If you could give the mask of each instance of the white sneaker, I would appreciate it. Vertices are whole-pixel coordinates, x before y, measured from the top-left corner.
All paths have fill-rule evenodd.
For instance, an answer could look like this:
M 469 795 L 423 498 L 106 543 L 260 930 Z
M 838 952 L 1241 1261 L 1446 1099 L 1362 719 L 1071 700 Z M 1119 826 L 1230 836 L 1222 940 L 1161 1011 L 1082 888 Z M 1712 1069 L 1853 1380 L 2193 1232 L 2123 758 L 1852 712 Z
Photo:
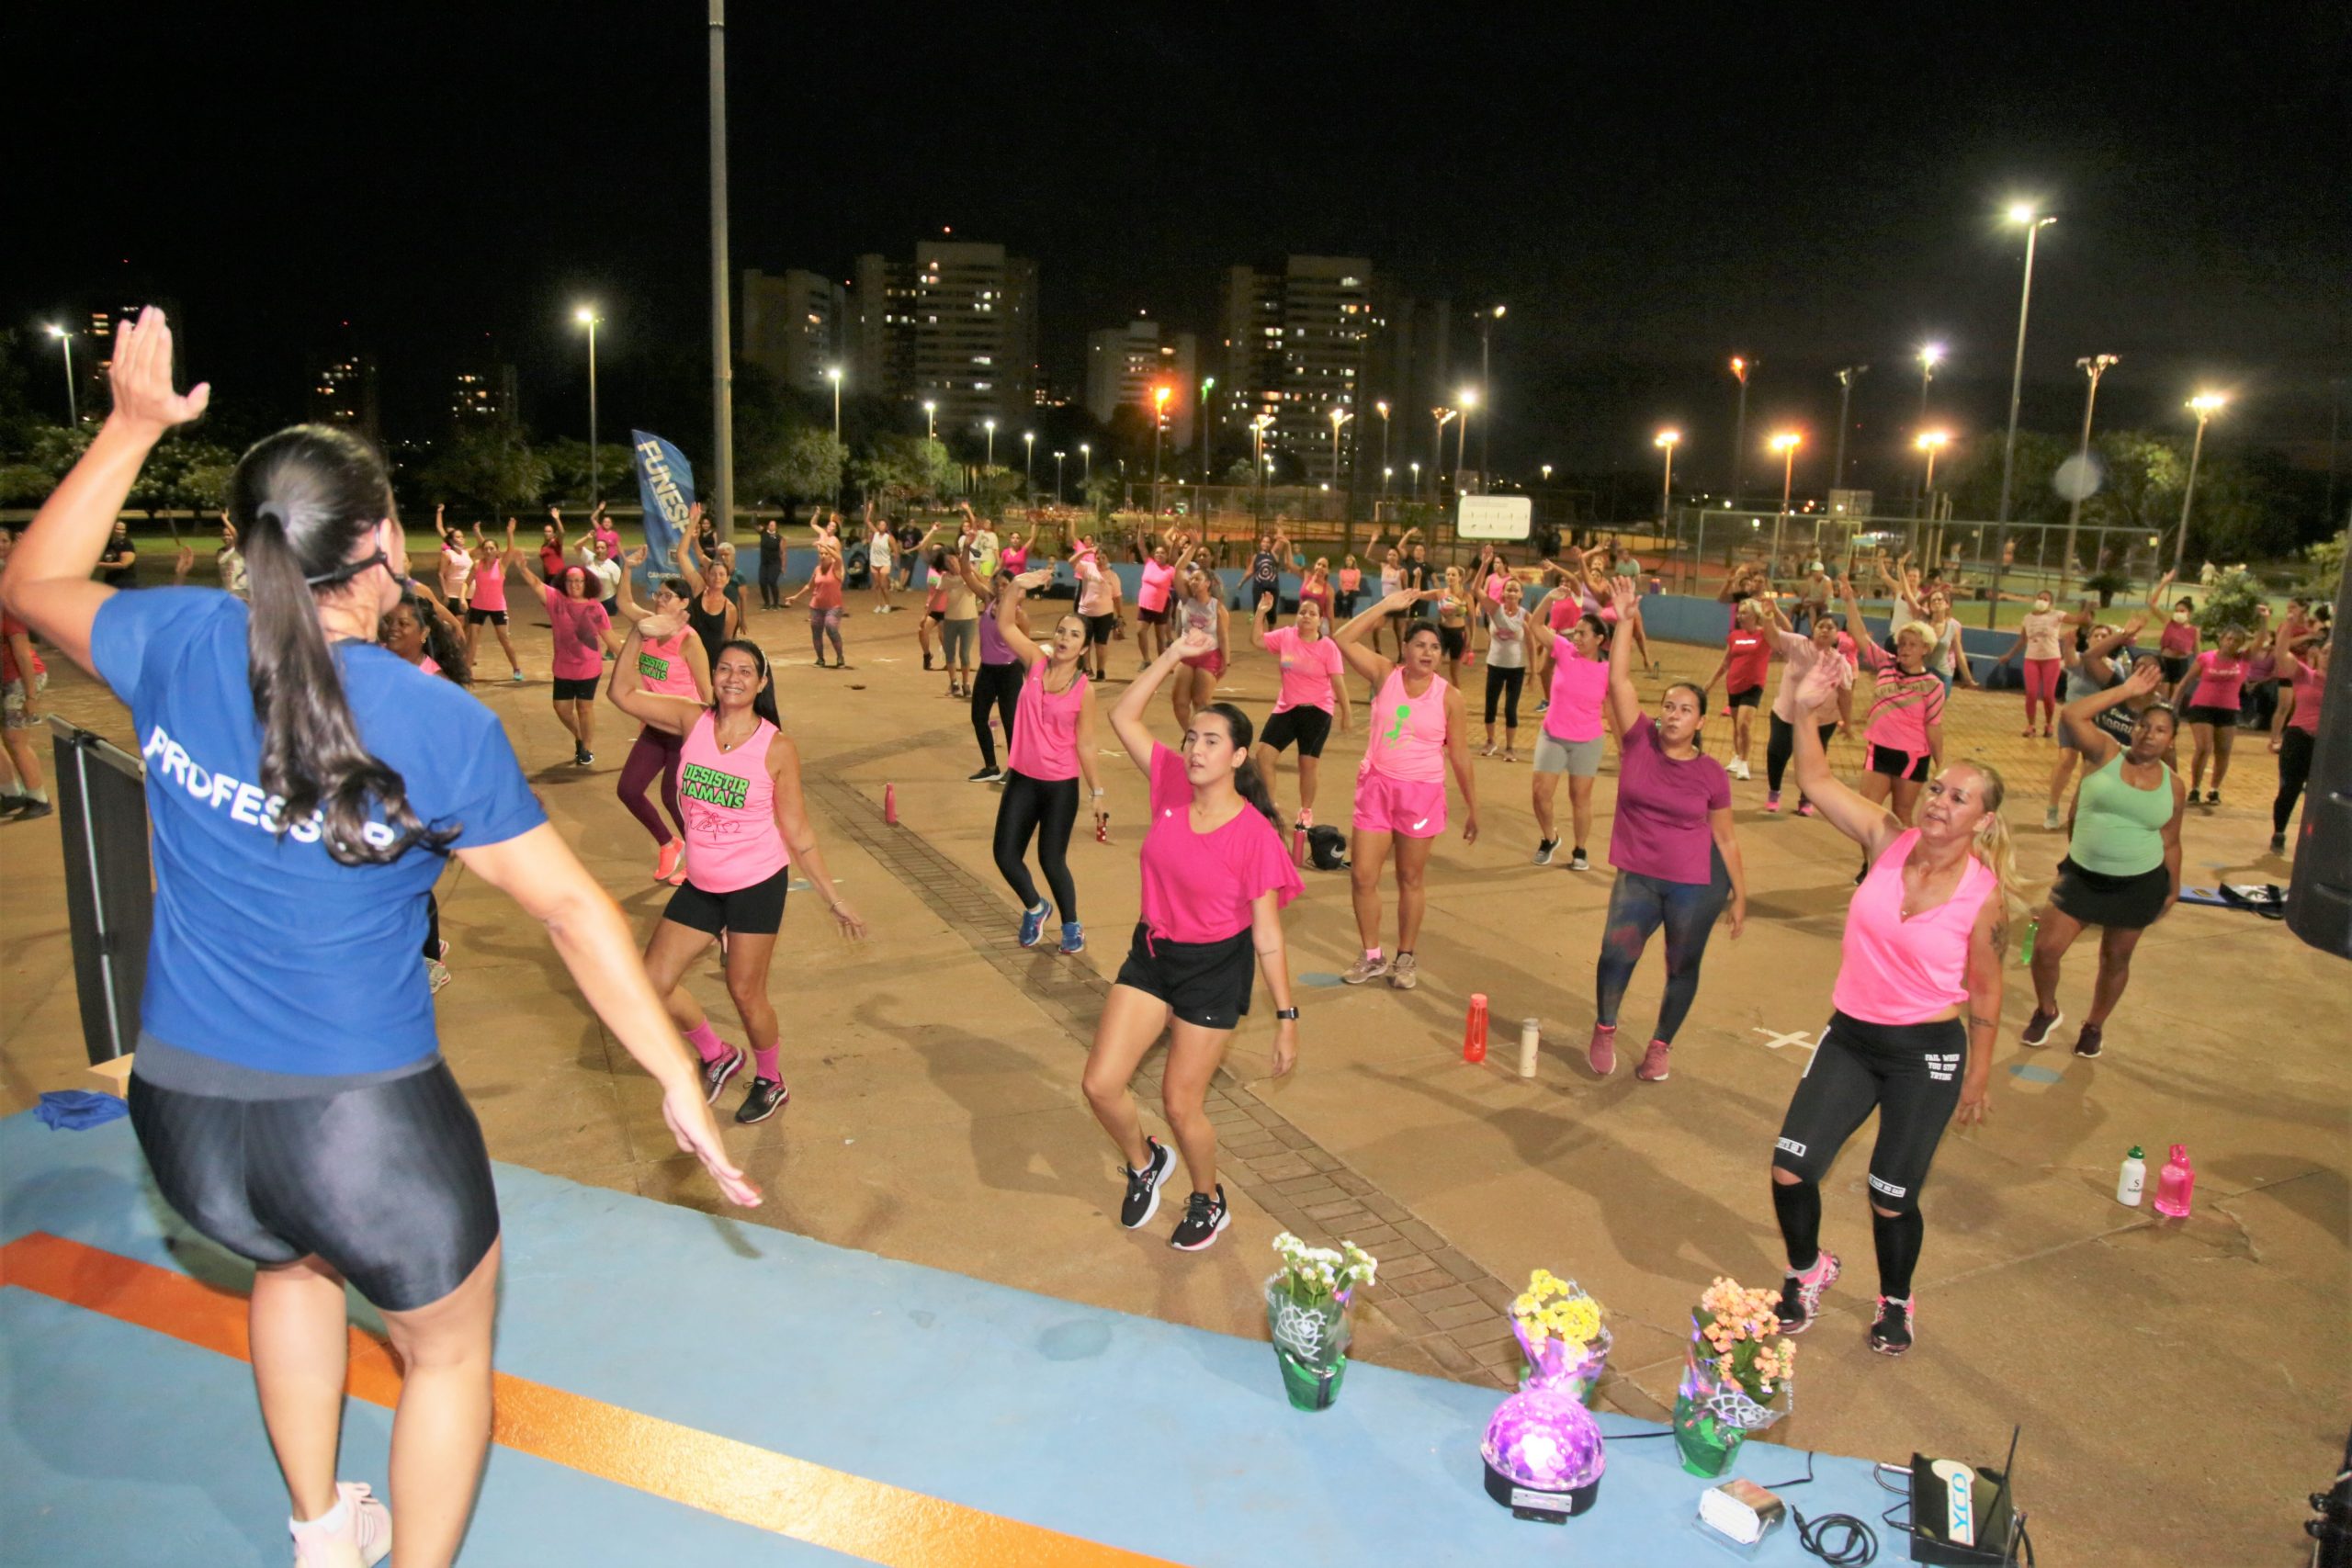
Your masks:
M 1743 760 L 1735 759 L 1728 766 L 1727 771 L 1730 777 L 1736 780 L 1745 782 L 1750 779 L 1750 771 L 1747 763 Z
M 2053 807 L 2046 808 L 2042 824 L 2044 829 L 2050 831 L 2061 830 L 2064 825 L 2061 810 Z
M 345 1568 L 345 1564 L 359 1564 L 361 1568 L 373 1568 L 390 1553 L 392 1526 L 385 1506 L 372 1498 L 371 1489 L 364 1483 L 338 1483 L 337 1507 L 320 1520 L 304 1523 L 290 1522 L 297 1568 Z

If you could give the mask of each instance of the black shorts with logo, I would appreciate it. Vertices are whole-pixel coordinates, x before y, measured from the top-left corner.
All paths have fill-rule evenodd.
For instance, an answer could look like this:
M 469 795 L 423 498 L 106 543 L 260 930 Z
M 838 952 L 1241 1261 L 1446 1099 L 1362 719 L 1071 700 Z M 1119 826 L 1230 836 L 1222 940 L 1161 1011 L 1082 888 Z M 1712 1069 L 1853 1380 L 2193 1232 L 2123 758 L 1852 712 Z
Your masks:
M 1136 922 L 1128 953 L 1114 983 L 1135 988 L 1167 1003 L 1177 1019 L 1204 1028 L 1231 1031 L 1250 1010 L 1255 969 L 1253 930 L 1246 928 L 1230 937 L 1209 943 L 1185 943 L 1152 934 L 1147 922 Z
M 1319 758 L 1331 728 L 1332 715 L 1329 711 L 1310 705 L 1299 705 L 1274 714 L 1268 718 L 1260 735 L 1261 740 L 1279 754 L 1295 742 L 1302 757 Z

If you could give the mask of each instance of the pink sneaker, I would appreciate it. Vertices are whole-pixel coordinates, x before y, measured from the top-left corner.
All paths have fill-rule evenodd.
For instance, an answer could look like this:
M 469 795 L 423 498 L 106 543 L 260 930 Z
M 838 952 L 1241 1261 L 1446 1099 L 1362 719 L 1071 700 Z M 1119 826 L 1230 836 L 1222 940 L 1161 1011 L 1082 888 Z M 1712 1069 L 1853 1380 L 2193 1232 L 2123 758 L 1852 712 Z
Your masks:
M 370 1487 L 363 1483 L 337 1483 L 338 1501 L 334 1509 L 318 1520 L 306 1523 L 289 1520 L 297 1568 L 346 1568 L 347 1563 L 373 1568 L 390 1553 L 391 1528 L 388 1509 L 373 1498 Z
M 1777 813 L 1781 808 L 1781 791 L 1769 791 L 1764 808 L 1768 813 Z
M 1656 1083 L 1665 1081 L 1668 1077 L 1668 1056 L 1672 1046 L 1667 1043 L 1654 1039 L 1647 1045 L 1642 1061 L 1635 1071 L 1635 1077 L 1641 1081 Z
M 1815 815 L 1815 806 L 1808 800 L 1801 801 L 1796 811 L 1796 815 L 1803 818 L 1810 818 Z
M 1596 1076 L 1606 1077 L 1612 1074 L 1616 1064 L 1615 1043 L 1617 1026 L 1596 1023 L 1588 1048 L 1588 1064 Z
M 662 882 L 672 882 L 680 871 L 685 847 L 682 840 L 673 840 L 663 845 L 658 852 L 655 880 Z

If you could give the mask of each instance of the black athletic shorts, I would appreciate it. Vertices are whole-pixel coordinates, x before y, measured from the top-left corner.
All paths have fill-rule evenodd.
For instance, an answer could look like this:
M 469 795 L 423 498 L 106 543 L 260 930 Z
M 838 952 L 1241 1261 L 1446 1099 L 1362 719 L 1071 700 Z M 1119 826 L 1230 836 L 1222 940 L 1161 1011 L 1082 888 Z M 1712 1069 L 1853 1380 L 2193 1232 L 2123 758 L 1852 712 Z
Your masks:
M 507 625 L 507 612 L 503 610 L 491 610 L 469 606 L 466 612 L 466 618 L 469 625 L 479 626 L 486 623 L 503 626 Z
M 1159 609 L 1138 608 L 1137 615 L 1140 623 L 1149 625 L 1164 625 L 1168 623 L 1169 615 L 1168 608 L 1164 607 Z
M 2240 709 L 2200 704 L 2188 705 L 2182 716 L 2190 725 L 2201 724 L 2222 728 L 2233 728 L 2240 718 Z
M 1457 660 L 1464 653 L 1467 644 L 1467 628 L 1448 626 L 1441 624 L 1438 628 L 1442 656 L 1449 660 Z
M 1745 690 L 1729 693 L 1727 699 L 1727 707 L 1733 709 L 1757 707 L 1760 705 L 1764 687 L 1760 684 Z
M 1310 705 L 1299 705 L 1271 715 L 1260 734 L 1261 740 L 1279 753 L 1295 742 L 1302 757 L 1319 758 L 1330 730 L 1333 716 L 1329 711 Z
M 791 871 L 788 865 L 759 883 L 724 893 L 712 893 L 695 886 L 690 879 L 677 887 L 663 912 L 663 919 L 715 935 L 727 932 L 752 935 L 776 933 L 780 928 Z
M 2161 677 L 2166 685 L 2177 685 L 2186 676 L 2192 661 L 2190 656 L 2159 653 L 2158 660 Z
M 1118 617 L 1115 613 L 1097 615 L 1085 615 L 1081 617 L 1086 625 L 1089 642 L 1095 644 L 1107 644 L 1112 638 L 1113 633 L 1117 625 Z
M 2077 865 L 2070 856 L 2060 862 L 2051 897 L 2053 907 L 2083 924 L 2115 930 L 2144 930 L 2161 916 L 2171 891 L 2171 873 L 2162 863 L 2134 876 L 2102 874 Z
M 1871 743 L 1868 746 L 1868 770 L 1888 777 L 1917 783 L 1926 781 L 1930 758 L 1928 754 L 1920 754 L 1915 759 L 1905 752 Z
M 552 682 L 555 700 L 589 700 L 596 697 L 600 676 L 592 676 L 579 679 L 555 677 Z
M 144 1038 L 127 1091 L 132 1125 L 163 1197 L 193 1228 L 220 1247 L 260 1266 L 286 1265 L 316 1254 L 381 1310 L 410 1312 L 441 1301 L 473 1273 L 500 1235 L 491 1169 L 479 1122 L 439 1055 L 388 1074 L 322 1080 L 316 1094 L 299 1077 L 198 1062 L 204 1075 L 256 1086 L 265 1098 L 191 1092 L 159 1086 L 165 1057 L 185 1061 L 194 1054 L 153 1047 Z
M 1247 928 L 1222 941 L 1206 943 L 1184 943 L 1151 934 L 1147 922 L 1136 922 L 1129 952 L 1114 982 L 1135 988 L 1167 1003 L 1178 1020 L 1208 1029 L 1231 1030 L 1249 1012 L 1256 962 L 1252 929 Z

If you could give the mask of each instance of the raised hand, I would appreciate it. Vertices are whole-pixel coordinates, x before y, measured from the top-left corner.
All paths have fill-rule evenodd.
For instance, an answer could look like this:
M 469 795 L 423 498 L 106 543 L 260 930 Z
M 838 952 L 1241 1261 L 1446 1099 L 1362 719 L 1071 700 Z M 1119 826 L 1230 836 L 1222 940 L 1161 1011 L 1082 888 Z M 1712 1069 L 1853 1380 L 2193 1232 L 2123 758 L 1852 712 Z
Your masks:
M 1611 580 L 1612 603 L 1618 607 L 1620 614 L 1633 613 L 1638 603 L 1638 592 L 1634 578 L 1621 575 Z
M 1171 646 L 1171 651 L 1182 658 L 1203 657 L 1215 651 L 1217 645 L 1214 634 L 1201 627 L 1192 626 L 1185 629 Z
M 1273 596 L 1270 593 L 1260 595 L 1257 608 L 1260 615 L 1266 615 L 1272 610 L 1274 603 Z
M 643 565 L 648 558 L 648 547 L 641 546 L 623 555 L 624 565 L 633 570 Z
M 209 404 L 209 383 L 199 383 L 184 395 L 173 390 L 173 338 L 164 312 L 154 306 L 144 307 L 136 320 L 119 324 L 109 375 L 113 401 L 112 417 L 156 434 L 199 417 Z
M 2121 688 L 2127 699 L 2144 696 L 2154 692 L 2162 682 L 2162 670 L 2157 660 L 2143 659 L 2137 663 L 2127 677 Z

